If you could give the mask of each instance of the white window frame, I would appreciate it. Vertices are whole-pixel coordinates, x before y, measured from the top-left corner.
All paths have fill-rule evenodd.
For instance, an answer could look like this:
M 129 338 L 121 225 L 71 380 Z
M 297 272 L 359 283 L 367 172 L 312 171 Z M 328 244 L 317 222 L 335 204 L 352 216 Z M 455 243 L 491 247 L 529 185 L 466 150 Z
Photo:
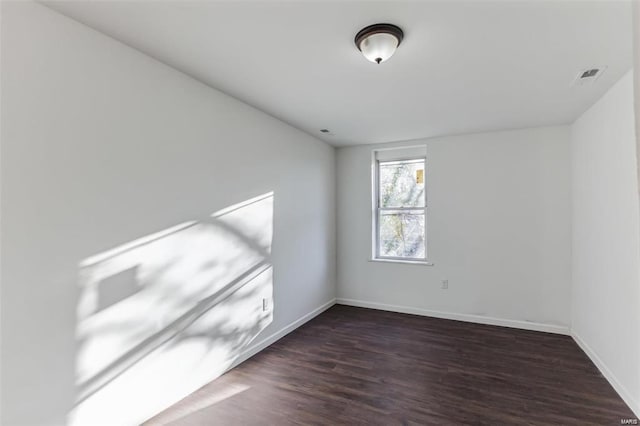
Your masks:
M 427 181 L 426 177 L 427 159 L 425 155 L 419 156 L 410 156 L 395 158 L 392 160 L 379 160 L 376 156 L 376 151 L 374 151 L 372 161 L 372 248 L 372 254 L 371 261 L 380 262 L 402 263 L 424 265 L 432 266 L 434 264 L 428 261 L 427 216 Z M 424 226 L 425 233 L 424 237 L 425 251 L 424 257 L 417 258 L 403 257 L 381 256 L 379 252 L 379 238 L 380 234 L 379 223 L 380 212 L 385 211 L 410 211 L 423 210 Z M 380 207 L 380 184 L 379 180 L 380 168 L 381 163 L 407 162 L 408 161 L 422 161 L 424 166 L 424 175 L 425 189 L 423 193 L 424 201 L 424 207 Z

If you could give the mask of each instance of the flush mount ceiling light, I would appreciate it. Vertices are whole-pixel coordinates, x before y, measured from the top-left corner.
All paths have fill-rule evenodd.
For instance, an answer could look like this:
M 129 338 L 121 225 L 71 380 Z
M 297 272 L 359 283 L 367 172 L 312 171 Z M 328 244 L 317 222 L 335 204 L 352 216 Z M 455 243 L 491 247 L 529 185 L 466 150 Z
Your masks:
M 402 30 L 397 26 L 385 23 L 381 23 L 368 26 L 359 31 L 355 37 L 355 43 L 358 48 L 368 60 L 379 64 L 387 60 L 392 56 L 402 40 L 404 35 Z

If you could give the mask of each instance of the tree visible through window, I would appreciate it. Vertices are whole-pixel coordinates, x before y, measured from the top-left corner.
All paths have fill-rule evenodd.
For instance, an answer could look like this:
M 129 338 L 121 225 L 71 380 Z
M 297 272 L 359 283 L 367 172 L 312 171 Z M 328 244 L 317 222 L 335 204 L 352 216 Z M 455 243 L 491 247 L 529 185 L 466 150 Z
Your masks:
M 425 227 L 426 215 L 425 176 L 425 158 L 398 161 L 377 161 L 377 237 L 376 258 L 415 260 L 426 260 L 426 238 Z

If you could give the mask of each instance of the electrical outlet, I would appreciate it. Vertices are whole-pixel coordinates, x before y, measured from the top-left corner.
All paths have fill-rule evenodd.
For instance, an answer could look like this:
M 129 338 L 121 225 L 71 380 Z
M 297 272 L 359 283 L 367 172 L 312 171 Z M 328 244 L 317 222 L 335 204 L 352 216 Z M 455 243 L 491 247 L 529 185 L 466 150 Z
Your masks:
M 263 298 L 262 301 L 262 310 L 264 311 L 268 311 L 270 307 L 269 304 L 269 299 L 267 298 Z
M 445 279 L 441 281 L 441 289 L 448 289 L 449 282 L 448 279 Z

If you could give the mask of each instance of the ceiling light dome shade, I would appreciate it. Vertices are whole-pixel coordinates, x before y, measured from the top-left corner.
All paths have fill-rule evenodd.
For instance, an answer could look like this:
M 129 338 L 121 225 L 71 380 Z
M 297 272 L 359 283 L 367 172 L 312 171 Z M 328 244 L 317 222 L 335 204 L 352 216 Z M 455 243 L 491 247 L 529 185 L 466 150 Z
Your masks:
M 379 64 L 389 59 L 395 52 L 403 38 L 403 31 L 397 26 L 390 24 L 374 24 L 363 29 L 355 36 L 355 43 L 358 48 L 368 60 Z

